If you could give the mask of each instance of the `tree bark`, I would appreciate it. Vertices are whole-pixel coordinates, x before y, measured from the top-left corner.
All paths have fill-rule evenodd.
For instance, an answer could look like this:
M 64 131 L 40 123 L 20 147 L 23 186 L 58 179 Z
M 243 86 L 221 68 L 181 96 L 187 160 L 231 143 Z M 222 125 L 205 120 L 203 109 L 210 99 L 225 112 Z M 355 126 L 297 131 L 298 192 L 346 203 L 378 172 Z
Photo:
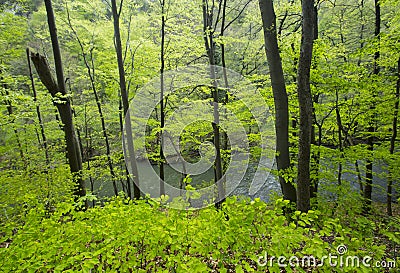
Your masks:
M 394 113 L 392 125 L 392 134 L 390 142 L 390 155 L 394 154 L 396 138 L 397 138 L 397 125 L 399 109 L 400 89 L 400 59 L 399 57 L 397 64 L 397 74 L 396 91 L 395 96 Z M 393 177 L 391 168 L 389 166 L 389 176 L 387 188 L 387 213 L 390 217 L 391 216 L 393 215 L 392 210 L 392 191 Z
M 312 120 L 312 105 L 313 107 L 310 85 L 310 72 L 313 46 L 314 26 L 313 14 L 314 10 L 314 0 L 302 0 L 302 14 L 303 18 L 302 27 L 302 34 L 300 54 L 297 78 L 297 89 L 300 115 L 299 136 L 298 172 L 297 179 L 297 210 L 305 212 L 310 209 L 310 154 L 311 142 Z
M 15 125 L 15 119 L 13 116 L 13 106 L 11 100 L 6 100 L 7 106 L 7 111 L 10 118 L 11 122 L 13 125 L 13 130 L 15 135 L 18 148 L 21 159 L 24 165 L 24 167 L 26 167 L 28 163 L 24 154 L 24 152 L 21 141 L 20 140 L 19 133 L 16 126 Z M 5 95 L 7 96 L 11 95 L 9 93 L 7 84 L 2 84 L 5 91 Z
M 336 116 L 336 120 L 338 125 L 338 135 L 339 149 L 340 155 L 339 157 L 338 170 L 337 180 L 339 187 L 342 183 L 342 168 L 343 170 L 342 159 L 344 158 L 343 139 L 342 132 L 343 128 L 342 121 L 340 113 L 339 104 L 339 97 L 338 90 L 336 90 L 335 109 Z
M 95 83 L 95 69 L 93 57 L 93 52 L 94 51 L 90 50 L 90 57 L 91 63 L 90 65 L 86 54 L 84 48 L 83 44 L 80 39 L 71 22 L 70 15 L 68 7 L 67 8 L 67 16 L 68 24 L 75 36 L 80 47 L 83 59 L 90 81 L 92 89 L 95 99 L 102 128 L 102 132 L 106 148 L 107 164 L 109 168 L 112 180 L 114 192 L 115 196 L 118 196 L 118 191 L 116 183 L 116 175 L 114 171 L 111 155 L 111 150 L 110 146 L 104 117 L 100 101 Z
M 37 103 L 37 94 L 34 80 L 32 72 L 30 57 L 30 50 L 27 48 L 26 50 L 28 66 L 29 75 L 33 94 L 34 102 L 36 105 L 36 111 L 40 128 L 41 135 L 43 143 L 43 146 L 45 154 L 46 165 L 49 166 L 50 162 L 49 158 L 48 145 L 43 122 L 40 110 L 40 106 Z
M 276 29 L 276 18 L 272 0 L 259 0 L 259 4 L 261 12 L 263 24 L 264 33 L 265 49 L 270 72 L 271 84 L 274 97 L 275 111 L 276 148 L 276 158 L 279 175 L 279 180 L 284 198 L 292 202 L 296 202 L 296 189 L 291 183 L 286 181 L 282 175 L 282 173 L 290 167 L 289 142 L 289 121 L 288 98 L 279 50 Z
M 371 210 L 372 200 L 372 195 L 373 173 L 373 158 L 367 158 L 366 163 L 366 183 L 364 187 L 364 205 L 363 210 L 364 214 L 369 214 Z M 372 114 L 370 124 L 368 128 L 369 137 L 367 139 L 368 150 L 370 151 L 371 157 L 374 149 L 374 137 L 373 135 L 375 131 L 375 123 L 374 125 L 375 114 Z M 379 40 L 380 30 L 380 24 L 381 20 L 380 15 L 380 5 L 379 0 L 375 0 L 375 37 Z M 378 76 L 380 68 L 378 64 L 378 60 L 380 56 L 379 50 L 377 50 L 374 55 L 373 74 Z M 374 101 L 370 108 L 371 112 L 375 110 Z M 372 99 L 376 98 L 375 89 L 373 92 Z
M 218 88 L 216 79 L 215 64 L 215 54 L 214 31 L 216 31 L 212 28 L 213 16 L 213 7 L 209 9 L 207 0 L 203 0 L 203 29 L 204 41 L 210 66 L 210 76 L 212 80 L 213 84 L 212 89 L 212 96 L 214 109 L 213 110 L 214 122 L 212 123 L 214 139 L 214 144 L 216 152 L 216 156 L 214 164 L 215 172 L 215 183 L 217 183 L 218 195 L 216 205 L 217 208 L 220 208 L 225 199 L 225 186 L 222 180 L 221 182 L 222 174 L 222 165 L 220 147 L 219 115 L 218 98 Z
M 82 153 L 83 161 L 84 163 L 86 157 L 86 167 L 89 174 L 90 189 L 91 193 L 94 193 L 94 182 L 95 182 L 91 174 L 90 175 L 91 166 L 90 161 L 91 163 L 92 153 L 92 135 L 88 125 L 87 108 L 85 103 L 84 110 L 84 119 L 85 131 L 86 149 L 85 153 Z M 95 207 L 96 201 L 97 200 L 92 200 L 92 207 Z
M 312 157 L 311 166 L 311 171 L 310 171 L 312 175 L 310 179 L 310 198 L 315 198 L 317 197 L 319 181 L 320 159 L 320 145 L 317 143 L 315 130 L 316 124 L 316 115 L 314 105 L 313 106 L 312 112 L 313 120 L 312 130 L 311 137 L 311 144 L 317 146 L 318 146 L 318 150 L 311 151 L 311 159 Z M 314 29 L 314 33 L 313 40 L 318 39 L 318 4 L 315 4 L 313 10 Z M 319 94 L 313 95 L 313 103 L 318 104 L 319 102 Z M 316 63 L 314 62 L 313 66 L 316 67 Z
M 116 0 L 111 0 L 112 12 L 114 27 L 114 31 L 115 45 L 118 65 L 119 77 L 119 82 L 121 91 L 122 101 L 125 119 L 125 125 L 127 148 L 127 161 L 130 165 L 132 173 L 133 185 L 133 194 L 135 199 L 139 199 L 141 194 L 140 195 L 139 182 L 139 176 L 137 166 L 135 151 L 133 143 L 132 132 L 132 128 L 131 121 L 129 117 L 127 118 L 129 107 L 129 103 L 128 94 L 126 86 L 125 72 L 122 53 L 121 39 L 120 34 L 119 20 L 120 14 L 117 10 Z M 127 186 L 128 190 L 128 196 L 131 197 L 130 182 Z
M 164 99 L 164 80 L 165 58 L 165 20 L 166 22 L 165 13 L 165 0 L 161 0 L 161 13 L 162 11 L 161 20 L 161 37 L 160 60 L 161 62 L 160 71 L 160 125 L 161 129 L 160 134 L 160 162 L 159 166 L 160 170 L 160 196 L 165 195 L 164 176 L 164 163 L 165 159 L 163 151 L 163 132 L 165 120 Z
M 221 52 L 221 64 L 223 69 L 223 73 L 225 92 L 223 103 L 225 105 L 228 103 L 229 99 L 229 84 L 226 67 L 225 46 L 225 42 L 223 39 L 225 31 L 226 19 L 226 12 L 227 0 L 220 0 L 220 11 L 222 8 L 221 23 L 221 24 L 219 36 L 222 40 L 220 44 Z M 229 155 L 227 152 L 228 150 L 228 140 L 229 142 L 228 136 L 226 131 L 223 131 L 222 136 L 223 141 L 222 146 L 223 151 L 225 152 L 226 157 L 222 160 L 223 166 L 222 165 L 223 170 L 226 170 L 228 166 L 230 160 Z M 226 115 L 226 109 L 223 114 Z
M 38 54 L 31 53 L 30 57 L 36 69 L 40 79 L 46 87 L 54 99 L 54 103 L 59 113 L 63 126 L 62 126 L 65 136 L 68 163 L 75 182 L 77 186 L 74 192 L 74 196 L 85 196 L 86 193 L 84 183 L 81 177 L 82 165 L 82 159 L 79 144 L 77 139 L 73 122 L 73 117 L 70 102 L 65 90 L 58 87 L 58 85 L 51 74 L 49 66 L 45 57 Z
M 65 135 L 65 139 L 67 148 L 67 155 L 68 161 L 73 178 L 76 184 L 74 194 L 76 197 L 85 196 L 86 192 L 84 182 L 81 176 L 82 166 L 82 159 L 79 144 L 76 136 L 71 106 L 66 90 L 60 49 L 58 41 L 57 33 L 53 9 L 52 8 L 51 0 L 45 0 L 49 28 L 52 44 L 57 82 L 53 77 L 50 71 L 50 68 L 45 57 L 38 54 L 31 54 L 31 59 L 35 66 L 41 80 L 55 100 L 55 103 L 61 118 Z

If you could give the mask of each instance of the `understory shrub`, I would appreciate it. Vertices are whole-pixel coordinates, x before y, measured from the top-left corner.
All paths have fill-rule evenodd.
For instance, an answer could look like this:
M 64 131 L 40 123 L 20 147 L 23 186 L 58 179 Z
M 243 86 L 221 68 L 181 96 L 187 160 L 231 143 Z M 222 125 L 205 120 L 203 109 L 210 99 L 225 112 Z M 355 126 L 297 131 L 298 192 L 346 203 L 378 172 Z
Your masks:
M 7 272 L 283 272 L 364 272 L 382 272 L 381 268 L 374 267 L 377 261 L 391 262 L 390 258 L 385 256 L 385 245 L 377 243 L 371 235 L 364 232 L 366 226 L 374 228 L 372 221 L 367 218 L 358 218 L 351 228 L 342 224 L 340 218 L 332 219 L 319 211 L 311 211 L 307 214 L 296 211 L 289 215 L 283 213 L 288 202 L 278 198 L 274 204 L 267 204 L 259 200 L 228 198 L 220 210 L 210 207 L 199 210 L 177 210 L 164 207 L 154 200 L 145 200 L 133 201 L 119 197 L 113 199 L 101 206 L 90 208 L 85 211 L 77 211 L 72 202 L 59 203 L 53 213 L 49 214 L 44 206 L 38 206 L 30 210 L 24 218 L 24 224 L 13 233 L 9 233 L 1 239 L 4 245 L 0 250 L 0 270 Z M 371 257 L 367 264 L 363 264 L 363 257 Z M 7 240 L 7 247 L 3 247 Z

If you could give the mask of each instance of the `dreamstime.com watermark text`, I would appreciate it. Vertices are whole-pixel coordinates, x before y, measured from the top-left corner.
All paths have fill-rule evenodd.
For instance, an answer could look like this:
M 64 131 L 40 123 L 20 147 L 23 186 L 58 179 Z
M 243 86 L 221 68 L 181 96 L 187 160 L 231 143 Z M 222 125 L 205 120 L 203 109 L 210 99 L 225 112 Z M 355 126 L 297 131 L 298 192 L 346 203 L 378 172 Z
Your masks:
M 312 255 L 306 255 L 301 257 L 295 256 L 286 257 L 284 256 L 269 256 L 266 250 L 263 256 L 259 256 L 257 262 L 259 266 L 264 267 L 272 267 L 276 265 L 283 268 L 286 267 L 320 267 L 324 266 L 337 267 L 364 267 L 387 268 L 396 268 L 396 261 L 392 260 L 373 261 L 373 258 L 370 256 L 365 256 L 361 257 L 357 256 L 346 255 L 347 251 L 347 247 L 344 245 L 339 245 L 337 248 L 337 253 L 334 254 L 330 253 L 321 257 L 316 257 Z

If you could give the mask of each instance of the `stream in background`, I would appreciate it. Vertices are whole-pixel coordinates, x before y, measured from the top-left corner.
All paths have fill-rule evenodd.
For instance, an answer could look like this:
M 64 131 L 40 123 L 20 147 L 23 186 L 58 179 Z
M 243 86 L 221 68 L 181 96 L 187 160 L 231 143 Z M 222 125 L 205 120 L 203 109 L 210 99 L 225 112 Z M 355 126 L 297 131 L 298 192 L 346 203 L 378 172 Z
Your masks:
M 249 189 L 254 177 L 257 165 L 251 162 L 248 167 L 244 177 L 230 195 L 243 196 L 252 198 L 259 198 L 264 201 L 268 201 L 270 199 L 270 195 L 276 193 L 281 194 L 280 186 L 275 176 L 265 171 L 265 177 L 260 178 L 266 181 L 257 181 L 256 184 L 263 184 L 257 192 L 253 195 L 249 195 Z M 384 172 L 381 167 L 374 164 L 374 171 L 378 175 L 374 175 L 372 199 L 377 202 L 386 202 L 386 194 L 387 180 L 379 176 L 380 173 Z M 159 171 L 158 165 L 149 166 L 142 161 L 137 161 L 138 167 L 140 171 L 140 182 L 148 184 L 154 183 L 155 187 L 159 184 L 159 180 L 154 178 Z M 191 176 L 192 180 L 191 185 L 197 188 L 201 185 L 209 185 L 214 180 L 214 173 L 212 167 L 205 172 L 199 175 Z M 165 180 L 168 184 L 178 188 L 183 175 L 168 165 L 165 165 Z M 100 197 L 110 196 L 114 195 L 113 187 L 111 181 L 106 181 L 102 182 L 96 181 L 94 193 Z M 355 173 L 344 172 L 342 178 L 343 181 L 350 181 L 351 186 L 355 191 L 359 191 L 359 186 L 357 176 Z M 393 201 L 396 201 L 398 194 L 394 191 Z M 328 182 L 321 180 L 320 184 L 326 184 Z M 117 185 L 119 190 L 123 189 L 119 183 Z M 334 187 L 337 182 L 330 182 Z M 328 194 L 328 192 L 321 190 L 321 193 Z M 351 169 L 352 164 L 347 167 Z M 322 189 L 325 187 L 321 186 L 319 187 Z

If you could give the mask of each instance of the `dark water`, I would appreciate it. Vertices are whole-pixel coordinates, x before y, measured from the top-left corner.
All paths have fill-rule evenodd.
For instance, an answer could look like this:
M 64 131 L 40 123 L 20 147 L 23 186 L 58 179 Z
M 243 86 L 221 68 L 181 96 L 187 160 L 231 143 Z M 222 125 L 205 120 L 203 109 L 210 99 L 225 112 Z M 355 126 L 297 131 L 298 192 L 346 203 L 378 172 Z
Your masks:
M 281 194 L 280 186 L 275 176 L 267 172 L 261 174 L 258 178 L 254 179 L 254 175 L 257 168 L 257 164 L 249 164 L 246 173 L 242 179 L 229 195 L 233 195 L 254 198 L 259 198 L 264 201 L 268 201 L 272 194 Z M 377 202 L 386 202 L 386 194 L 387 180 L 384 176 L 385 172 L 381 166 L 374 164 L 374 175 L 372 199 Z M 140 173 L 140 182 L 146 184 L 154 184 L 154 188 L 149 189 L 157 196 L 159 183 L 158 174 L 159 170 L 157 165 L 149 165 L 139 161 L 138 166 Z M 202 188 L 213 183 L 214 175 L 214 170 L 211 168 L 199 175 L 191 176 L 191 185 L 197 188 Z M 166 183 L 174 187 L 179 188 L 183 177 L 180 173 L 170 166 L 165 165 L 165 179 Z M 359 190 L 358 178 L 355 172 L 354 165 L 349 164 L 345 167 L 348 171 L 343 173 L 342 177 L 342 181 L 349 182 L 350 186 L 355 191 Z M 101 183 L 96 181 L 94 193 L 101 197 L 114 195 L 114 190 L 110 181 L 105 181 Z M 329 185 L 334 187 L 338 184 L 335 178 L 337 173 L 335 173 L 332 179 L 321 179 L 321 193 L 325 195 L 329 195 L 326 189 Z M 258 191 L 250 195 L 250 186 L 253 182 L 259 184 Z M 398 195 L 395 191 L 399 189 L 398 181 L 394 181 L 394 194 L 393 199 L 395 202 Z M 365 171 L 364 164 L 359 163 L 362 177 L 365 178 Z M 328 163 L 325 168 L 321 168 L 322 173 L 330 168 L 338 169 L 333 166 L 328 167 Z M 118 184 L 118 189 L 122 190 L 121 184 Z

